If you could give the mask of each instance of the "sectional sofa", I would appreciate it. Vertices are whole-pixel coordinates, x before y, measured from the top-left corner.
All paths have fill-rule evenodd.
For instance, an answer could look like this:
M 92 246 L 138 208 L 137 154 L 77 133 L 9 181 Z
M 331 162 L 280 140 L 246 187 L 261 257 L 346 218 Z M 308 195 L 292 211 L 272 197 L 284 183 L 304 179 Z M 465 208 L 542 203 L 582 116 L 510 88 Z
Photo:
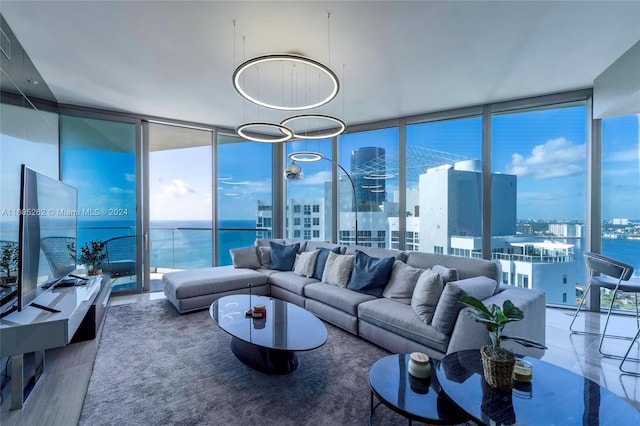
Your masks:
M 312 241 L 272 240 L 257 240 L 255 246 L 232 250 L 234 265 L 168 273 L 163 276 L 164 293 L 180 313 L 208 308 L 215 299 L 228 294 L 248 293 L 250 284 L 253 294 L 267 295 L 299 305 L 326 321 L 395 353 L 423 352 L 439 360 L 446 354 L 466 349 L 474 349 L 490 343 L 486 329 L 469 318 L 458 300 L 462 295 L 473 295 L 487 304 L 501 304 L 509 299 L 524 312 L 524 320 L 508 324 L 504 335 L 521 336 L 545 344 L 545 294 L 541 291 L 498 284 L 502 275 L 499 264 L 486 260 L 445 255 L 355 246 L 342 247 L 337 245 Z M 278 258 L 281 248 L 291 251 L 296 243 L 296 260 L 283 266 Z M 515 345 L 511 347 L 516 353 L 538 357 L 543 356 L 543 350 Z M 321 262 L 325 270 L 318 271 Z M 278 252 L 271 253 L 273 246 Z

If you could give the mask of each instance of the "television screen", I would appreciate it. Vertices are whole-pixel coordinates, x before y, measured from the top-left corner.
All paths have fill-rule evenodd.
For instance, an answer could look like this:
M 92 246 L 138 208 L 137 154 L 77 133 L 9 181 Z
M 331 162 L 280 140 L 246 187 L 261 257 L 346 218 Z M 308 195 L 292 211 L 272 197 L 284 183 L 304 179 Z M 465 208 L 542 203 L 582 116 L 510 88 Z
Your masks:
M 75 248 L 77 228 L 77 189 L 22 165 L 19 237 L 19 271 L 18 306 L 21 310 L 37 296 L 39 288 L 46 283 L 50 284 L 60 280 L 76 268 L 76 259 Z

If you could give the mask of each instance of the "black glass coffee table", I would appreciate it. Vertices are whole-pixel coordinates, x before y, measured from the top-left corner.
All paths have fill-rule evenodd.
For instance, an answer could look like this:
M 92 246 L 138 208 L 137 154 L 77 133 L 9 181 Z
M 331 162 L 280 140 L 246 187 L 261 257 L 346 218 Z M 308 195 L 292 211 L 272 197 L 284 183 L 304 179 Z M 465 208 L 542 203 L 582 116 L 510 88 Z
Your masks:
M 242 294 L 221 297 L 210 306 L 210 316 L 219 327 L 232 336 L 231 350 L 240 361 L 257 370 L 272 374 L 287 374 L 292 372 L 299 366 L 296 352 L 316 349 L 325 343 L 328 336 L 326 327 L 315 315 L 296 305 L 281 300 L 260 296 L 251 296 Z M 266 318 L 247 318 L 244 313 L 254 305 L 265 304 L 266 310 Z
M 369 425 L 372 425 L 374 412 L 381 403 L 398 413 L 407 418 L 411 426 L 413 420 L 433 424 L 455 424 L 465 422 L 469 417 L 454 406 L 441 391 L 435 374 L 434 361 L 430 359 L 432 370 L 431 379 L 418 379 L 408 374 L 409 354 L 398 354 L 385 357 L 375 362 L 369 371 L 369 379 L 371 391 L 370 400 L 370 406 Z M 374 396 L 380 401 L 374 405 Z
M 442 359 L 436 370 L 436 375 L 445 394 L 458 406 L 479 423 L 499 425 L 503 424 L 578 425 L 640 425 L 640 412 L 623 399 L 585 377 L 535 358 L 527 357 L 522 358 L 533 364 L 533 377 L 530 383 L 515 383 L 512 392 L 500 391 L 490 387 L 484 379 L 480 354 L 477 349 L 449 354 Z

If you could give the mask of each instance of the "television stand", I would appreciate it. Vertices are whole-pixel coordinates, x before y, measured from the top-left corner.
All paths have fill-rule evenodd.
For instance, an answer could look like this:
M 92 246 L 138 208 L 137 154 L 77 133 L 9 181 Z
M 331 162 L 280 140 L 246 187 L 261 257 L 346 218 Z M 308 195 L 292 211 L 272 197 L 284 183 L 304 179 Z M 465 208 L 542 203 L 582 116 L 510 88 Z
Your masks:
M 29 305 L 20 311 L 15 311 L 0 320 L 0 357 L 11 356 L 11 410 L 22 408 L 30 392 L 44 372 L 45 360 L 45 350 L 63 346 L 78 341 L 94 338 L 98 329 L 104 318 L 111 289 L 109 275 L 93 277 L 86 285 L 49 289 L 41 294 Z M 24 378 L 24 354 L 34 353 L 34 372 L 32 377 Z

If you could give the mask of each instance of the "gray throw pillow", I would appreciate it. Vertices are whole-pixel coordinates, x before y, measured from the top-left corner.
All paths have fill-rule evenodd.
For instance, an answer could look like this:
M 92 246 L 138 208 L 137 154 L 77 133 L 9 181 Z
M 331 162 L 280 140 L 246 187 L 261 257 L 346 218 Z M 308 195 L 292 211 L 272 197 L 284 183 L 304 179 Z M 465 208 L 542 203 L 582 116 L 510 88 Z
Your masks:
M 234 268 L 241 268 L 258 269 L 261 267 L 259 259 L 256 251 L 256 247 L 252 246 L 240 248 L 230 250 L 231 255 Z
M 269 247 L 262 246 L 258 247 L 259 256 L 259 260 L 262 268 L 269 268 L 270 262 L 270 254 L 271 250 L 270 247 Z
M 431 269 L 434 273 L 438 273 L 442 277 L 443 283 L 445 286 L 448 282 L 455 281 L 459 281 L 459 276 L 457 268 L 448 268 L 444 266 L 440 265 L 434 265 Z
M 441 332 L 447 335 L 451 334 L 460 311 L 464 306 L 459 301 L 460 297 L 467 295 L 475 297 L 481 301 L 493 295 L 496 284 L 496 280 L 481 276 L 466 279 L 448 283 L 445 287 L 439 300 L 433 318 L 432 325 Z
M 420 268 L 416 268 L 408 265 L 403 262 L 396 260 L 393 265 L 391 275 L 382 295 L 384 297 L 392 299 L 405 304 L 411 304 L 411 301 L 417 281 L 421 275 L 425 270 Z
M 303 252 L 297 255 L 295 264 L 294 265 L 294 274 L 300 276 L 307 277 L 311 277 L 314 272 L 316 260 L 319 252 L 318 249 L 310 252 Z
M 417 281 L 411 300 L 411 307 L 421 320 L 427 324 L 431 324 L 439 300 L 443 291 L 443 284 L 442 279 L 439 274 L 432 272 L 429 268 L 420 275 Z
M 325 265 L 322 280 L 323 282 L 341 287 L 346 287 L 349 281 L 353 267 L 355 255 L 340 255 L 330 251 Z

